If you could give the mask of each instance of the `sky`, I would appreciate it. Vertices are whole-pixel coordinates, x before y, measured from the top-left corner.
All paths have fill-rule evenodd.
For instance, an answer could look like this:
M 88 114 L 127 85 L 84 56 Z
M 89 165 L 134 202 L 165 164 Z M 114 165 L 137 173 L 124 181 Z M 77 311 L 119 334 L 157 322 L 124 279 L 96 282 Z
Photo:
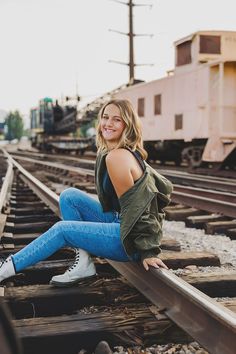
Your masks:
M 76 86 L 81 99 L 81 107 L 96 97 L 121 85 L 128 82 L 129 76 L 128 66 L 111 63 L 109 59 L 128 63 L 128 36 L 115 33 L 110 29 L 128 33 L 128 6 L 122 4 L 113 0 L 0 0 L 0 109 L 8 111 L 19 109 L 27 122 L 30 108 L 37 106 L 39 100 L 46 96 L 55 99 L 76 94 Z M 139 34 L 152 34 L 154 37 L 135 37 L 134 42 L 136 64 L 154 64 L 150 66 L 137 66 L 135 70 L 135 78 L 149 81 L 160 78 L 166 75 L 166 71 L 174 68 L 174 49 L 173 42 L 199 30 L 229 30 L 236 31 L 236 22 L 235 18 L 236 6 L 236 0 L 134 0 L 134 4 L 145 4 L 153 6 L 135 6 L 133 10 L 134 16 L 134 33 Z M 129 0 L 119 0 L 124 3 Z

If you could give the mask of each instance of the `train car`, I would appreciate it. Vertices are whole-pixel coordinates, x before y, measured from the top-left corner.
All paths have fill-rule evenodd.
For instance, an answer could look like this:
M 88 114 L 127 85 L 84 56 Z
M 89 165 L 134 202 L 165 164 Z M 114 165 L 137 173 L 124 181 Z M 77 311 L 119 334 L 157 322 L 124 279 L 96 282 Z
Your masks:
M 142 121 L 144 141 L 150 159 L 163 161 L 174 161 L 178 165 L 184 158 L 192 167 L 198 167 L 204 162 L 210 164 L 221 165 L 226 162 L 230 165 L 235 165 L 236 129 L 236 32 L 226 31 L 199 31 L 175 42 L 175 68 L 168 72 L 166 77 L 149 82 L 134 85 L 115 92 L 112 97 L 130 99 L 137 110 Z

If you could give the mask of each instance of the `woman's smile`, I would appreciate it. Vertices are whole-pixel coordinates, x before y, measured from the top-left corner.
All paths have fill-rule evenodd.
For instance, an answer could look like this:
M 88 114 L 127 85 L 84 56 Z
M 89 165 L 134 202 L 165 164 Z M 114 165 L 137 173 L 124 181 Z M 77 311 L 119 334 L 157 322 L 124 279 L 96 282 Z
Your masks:
M 103 131 L 105 134 L 109 134 L 109 135 L 114 133 L 116 131 L 114 129 L 108 128 L 104 128 Z

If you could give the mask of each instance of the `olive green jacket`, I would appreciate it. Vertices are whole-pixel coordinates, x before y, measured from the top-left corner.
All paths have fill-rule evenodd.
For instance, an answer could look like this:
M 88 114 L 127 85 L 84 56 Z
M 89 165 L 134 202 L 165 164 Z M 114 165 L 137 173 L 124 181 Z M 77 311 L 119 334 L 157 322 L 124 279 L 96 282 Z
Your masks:
M 121 210 L 120 214 L 121 226 L 121 239 L 128 256 L 138 252 L 141 254 L 141 259 L 152 257 L 160 253 L 160 242 L 162 235 L 162 223 L 165 215 L 163 209 L 170 203 L 170 195 L 172 191 L 172 186 L 171 182 L 161 175 L 156 172 L 152 167 L 145 162 L 146 169 L 142 177 L 127 191 L 119 198 Z M 104 211 L 111 211 L 109 200 L 104 193 L 102 186 L 103 182 L 103 177 L 106 167 L 105 159 L 107 154 L 98 154 L 95 167 L 95 181 L 98 197 Z

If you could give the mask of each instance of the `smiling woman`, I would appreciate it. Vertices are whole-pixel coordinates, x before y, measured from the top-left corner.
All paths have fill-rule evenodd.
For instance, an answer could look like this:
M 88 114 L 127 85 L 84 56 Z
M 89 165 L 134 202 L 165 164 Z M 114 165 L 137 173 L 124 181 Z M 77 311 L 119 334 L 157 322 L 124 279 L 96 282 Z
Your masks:
M 172 190 L 172 186 L 170 182 L 150 167 L 145 161 L 147 155 L 143 145 L 139 119 L 130 102 L 126 100 L 112 100 L 103 106 L 99 114 L 99 123 L 97 129 L 97 140 L 98 154 L 95 169 L 95 180 L 99 202 L 87 194 L 75 188 L 69 188 L 61 193 L 59 200 L 62 220 L 58 222 L 46 232 L 24 248 L 0 264 L 0 282 L 27 267 L 47 258 L 63 246 L 76 247 L 76 258 L 74 263 L 64 274 L 55 276 L 51 280 L 51 284 L 58 286 L 69 286 L 85 278 L 93 276 L 97 273 L 90 254 L 122 262 L 133 261 L 141 261 L 147 271 L 150 266 L 167 268 L 158 256 L 160 249 L 160 242 L 162 234 L 163 209 L 170 201 L 169 196 Z
M 141 128 L 139 119 L 130 101 L 122 99 L 114 99 L 105 104 L 100 111 L 97 138 L 98 154 L 96 166 L 96 183 L 99 199 L 102 205 L 104 211 L 109 210 L 115 210 L 119 214 L 120 222 L 120 235 L 122 244 L 128 256 L 131 260 L 133 255 L 141 259 L 146 270 L 148 270 L 150 265 L 157 267 L 166 267 L 163 263 L 157 256 L 160 251 L 159 245 L 162 232 L 163 207 L 169 202 L 168 196 L 172 189 L 170 182 L 156 172 L 144 161 L 147 156 L 147 154 L 143 147 Z M 161 198 L 159 204 L 157 197 L 158 193 Z

